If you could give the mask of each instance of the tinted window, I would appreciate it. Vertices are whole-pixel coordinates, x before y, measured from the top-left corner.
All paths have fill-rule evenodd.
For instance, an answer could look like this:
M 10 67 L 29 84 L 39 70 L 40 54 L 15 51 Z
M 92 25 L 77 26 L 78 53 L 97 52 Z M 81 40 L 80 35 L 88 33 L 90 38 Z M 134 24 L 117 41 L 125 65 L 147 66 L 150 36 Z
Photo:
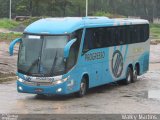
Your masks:
M 71 34 L 71 39 L 72 39 L 76 38 L 77 40 L 76 41 L 71 47 L 68 59 L 67 60 L 67 70 L 69 70 L 76 64 L 78 56 L 80 44 L 82 36 L 82 34 L 83 30 L 79 30 Z
M 94 28 L 90 28 L 86 30 L 85 38 L 84 42 L 83 51 L 87 51 L 91 49 L 107 47 L 116 46 L 125 44 L 129 44 L 142 42 L 146 41 L 149 37 L 149 25 L 147 24 L 141 25 L 130 25 L 122 26 L 108 27 Z

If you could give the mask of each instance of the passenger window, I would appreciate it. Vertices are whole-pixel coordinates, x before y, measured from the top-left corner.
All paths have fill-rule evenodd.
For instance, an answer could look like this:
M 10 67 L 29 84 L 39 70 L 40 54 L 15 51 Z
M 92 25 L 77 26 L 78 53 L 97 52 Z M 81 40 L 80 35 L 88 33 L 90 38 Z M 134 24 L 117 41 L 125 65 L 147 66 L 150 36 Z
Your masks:
M 130 33 L 129 26 L 126 26 L 126 28 L 125 32 L 126 30 L 125 35 L 125 44 L 129 44 L 130 43 L 131 35 Z
M 125 38 L 125 31 L 124 27 L 121 27 L 119 30 L 119 43 L 120 45 L 124 44 Z
M 84 43 L 83 48 L 83 52 L 86 52 L 92 49 L 100 48 L 101 47 L 101 43 L 100 38 L 99 39 L 100 34 L 98 30 L 99 29 L 93 28 L 95 29 L 87 29 L 85 35 Z
M 93 33 L 92 30 L 86 30 L 84 42 L 83 48 L 83 52 L 87 52 L 89 50 L 94 48 L 93 43 L 91 40 L 92 40 Z
M 107 27 L 103 29 L 103 35 L 102 46 L 104 47 L 108 47 L 116 45 L 115 44 L 115 39 L 116 37 L 115 36 L 116 32 L 115 34 L 115 29 L 113 28 L 107 28 Z

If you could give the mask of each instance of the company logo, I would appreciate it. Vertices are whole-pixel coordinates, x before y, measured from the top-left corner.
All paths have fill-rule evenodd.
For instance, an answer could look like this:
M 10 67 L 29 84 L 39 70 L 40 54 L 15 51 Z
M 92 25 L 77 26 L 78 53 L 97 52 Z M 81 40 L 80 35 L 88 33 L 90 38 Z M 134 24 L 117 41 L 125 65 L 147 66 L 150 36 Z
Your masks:
M 86 61 L 90 61 L 97 60 L 105 58 L 105 52 L 104 51 L 102 52 L 91 53 L 89 54 L 85 54 L 85 59 Z
M 118 50 L 117 50 L 113 53 L 112 60 L 111 64 L 112 72 L 115 78 L 116 77 L 117 78 L 121 76 L 123 69 L 123 57 L 120 51 Z

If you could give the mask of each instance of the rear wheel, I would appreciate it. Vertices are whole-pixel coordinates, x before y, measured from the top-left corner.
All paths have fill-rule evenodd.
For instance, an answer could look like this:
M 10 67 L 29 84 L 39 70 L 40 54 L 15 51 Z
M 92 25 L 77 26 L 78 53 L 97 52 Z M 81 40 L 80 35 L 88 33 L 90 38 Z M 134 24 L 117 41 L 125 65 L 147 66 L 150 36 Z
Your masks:
M 135 66 L 133 74 L 133 78 L 132 82 L 138 81 L 137 80 L 138 74 L 138 70 L 137 66 Z
M 87 82 L 85 78 L 83 78 L 80 84 L 80 90 L 76 93 L 77 97 L 82 97 L 86 94 L 87 90 Z
M 131 83 L 133 79 L 133 72 L 131 68 L 129 66 L 127 70 L 126 79 L 124 80 L 124 84 L 127 85 Z

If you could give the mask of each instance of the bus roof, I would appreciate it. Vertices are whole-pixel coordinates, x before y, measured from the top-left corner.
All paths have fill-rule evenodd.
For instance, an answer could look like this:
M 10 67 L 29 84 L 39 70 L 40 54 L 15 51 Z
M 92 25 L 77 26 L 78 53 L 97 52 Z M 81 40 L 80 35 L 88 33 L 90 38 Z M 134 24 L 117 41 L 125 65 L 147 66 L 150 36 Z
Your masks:
M 148 24 L 150 23 L 146 20 L 140 19 L 134 19 L 122 18 L 112 19 L 105 17 L 66 17 L 64 18 L 49 18 L 41 19 L 33 23 L 27 27 L 24 31 L 24 33 L 41 34 L 68 34 L 74 32 L 76 30 L 86 27 L 86 28 L 95 27 L 113 26 L 127 25 L 138 24 Z

